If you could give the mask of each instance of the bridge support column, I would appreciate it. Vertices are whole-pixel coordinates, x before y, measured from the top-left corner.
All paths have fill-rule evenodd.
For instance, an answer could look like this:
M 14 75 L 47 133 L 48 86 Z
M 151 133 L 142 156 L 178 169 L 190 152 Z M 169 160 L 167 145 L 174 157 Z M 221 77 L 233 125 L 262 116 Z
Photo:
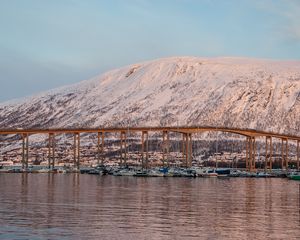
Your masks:
M 163 142 L 162 146 L 163 154 L 163 167 L 165 167 L 167 165 L 169 167 L 169 135 L 168 131 L 163 131 Z M 167 164 L 166 163 L 167 161 Z
M 103 166 L 104 162 L 104 153 L 103 155 L 104 149 L 104 132 L 98 132 L 97 139 L 97 165 L 99 165 L 100 164 L 100 160 L 101 160 L 101 166 Z
M 149 144 L 148 131 L 142 131 L 142 168 L 146 168 L 146 170 L 149 166 Z M 146 159 L 144 159 L 145 147 L 145 141 L 146 143 Z
M 123 135 L 121 131 L 120 136 L 120 161 L 119 165 L 122 166 L 123 164 Z
M 104 164 L 104 159 L 105 161 L 104 157 L 105 159 L 104 151 L 104 147 L 105 141 L 104 143 L 105 139 L 105 132 L 102 132 L 101 138 L 102 136 L 101 145 L 101 155 L 102 153 L 101 160 L 101 164 L 103 167 Z
M 249 137 L 246 137 L 246 153 L 245 166 L 246 170 L 249 170 Z
M 299 167 L 300 167 L 299 164 L 299 140 L 297 140 L 297 154 L 296 152 L 297 156 L 297 170 L 299 171 L 300 170 Z
M 74 167 L 77 167 L 75 168 L 80 169 L 80 133 L 75 133 L 74 136 Z
M 283 171 L 284 167 L 284 156 L 283 151 L 284 153 L 284 148 L 283 139 L 281 139 L 281 168 Z
M 141 145 L 141 163 L 143 169 L 144 167 L 144 139 L 145 135 L 143 130 L 142 134 Z
M 48 146 L 48 167 L 50 170 L 51 166 L 53 170 L 55 166 L 55 142 L 54 135 L 53 133 L 49 133 Z
M 188 163 L 188 167 L 192 167 L 192 134 L 190 133 L 188 134 L 189 144 L 189 156 Z
M 248 171 L 251 171 L 252 169 L 252 164 L 253 154 L 253 150 L 252 137 L 248 137 L 248 147 L 249 145 L 248 150 Z
M 127 135 L 126 137 L 126 132 L 122 131 L 121 130 L 120 137 L 120 163 L 121 167 L 122 165 L 126 166 L 127 164 L 127 145 L 126 141 Z
M 126 132 L 123 132 L 124 138 L 123 136 L 124 144 L 124 163 L 126 167 L 127 164 L 127 136 Z
M 29 135 L 27 134 L 22 134 L 22 169 L 28 169 L 29 153 Z
M 162 142 L 163 140 L 162 145 L 162 157 L 163 167 L 165 167 L 165 145 L 166 145 L 165 141 L 166 135 L 166 131 L 163 131 L 163 135 L 162 139 L 163 137 Z
M 23 133 L 22 136 L 22 169 L 25 169 L 25 138 Z
M 190 133 L 186 133 L 184 134 L 185 144 L 185 167 L 187 168 L 192 166 L 192 134 Z
M 265 157 L 264 168 L 266 172 L 268 168 L 268 137 L 266 137 L 265 150 Z
M 186 142 L 186 133 L 182 133 L 182 154 L 183 164 L 186 168 L 187 164 L 186 159 L 186 153 L 185 149 L 186 150 L 185 146 Z
M 273 148 L 272 137 L 270 137 L 270 160 L 269 167 L 272 172 L 273 162 Z
M 253 137 L 249 137 L 249 166 L 248 170 L 252 172 L 253 170 L 254 172 L 256 168 L 255 164 L 256 166 L 256 158 L 255 154 L 256 152 L 256 148 L 255 137 L 251 136 Z
M 150 168 L 149 167 L 149 140 L 148 133 L 147 131 L 146 138 L 146 169 Z
M 188 133 L 185 133 L 185 158 L 186 156 L 185 161 L 185 165 L 186 169 L 188 167 L 189 159 L 189 138 Z
M 281 145 L 281 164 L 282 170 L 288 170 L 289 161 L 288 160 L 288 139 L 286 139 L 282 138 Z
M 102 134 L 101 132 L 98 132 L 97 137 L 97 163 L 98 167 L 100 163 L 100 159 L 101 155 L 100 157 L 101 152 L 100 147 L 100 138 Z
M 286 150 L 285 148 L 286 152 L 284 153 L 286 153 L 285 157 L 286 163 L 286 168 L 288 171 L 289 165 L 289 155 L 288 157 L 289 150 L 288 139 L 286 139 Z
M 252 137 L 253 151 L 253 159 L 252 170 L 255 171 L 256 169 L 256 141 L 255 137 Z
M 268 169 L 272 170 L 272 150 L 273 152 L 272 145 L 272 137 L 267 136 L 266 138 L 265 155 L 265 171 L 269 170 Z
M 167 132 L 167 141 L 166 145 L 167 155 L 167 165 L 169 168 L 170 164 L 169 162 L 170 156 L 170 139 L 169 132 Z
M 144 131 L 142 132 L 141 147 L 141 163 L 143 169 L 144 167 Z
M 148 131 L 142 131 L 142 147 L 141 151 L 142 157 L 142 168 L 146 168 L 146 170 L 149 166 L 149 146 L 148 135 Z M 146 155 L 146 159 L 144 158 L 145 148 L 146 148 Z M 145 146 L 145 141 L 146 143 L 146 147 Z

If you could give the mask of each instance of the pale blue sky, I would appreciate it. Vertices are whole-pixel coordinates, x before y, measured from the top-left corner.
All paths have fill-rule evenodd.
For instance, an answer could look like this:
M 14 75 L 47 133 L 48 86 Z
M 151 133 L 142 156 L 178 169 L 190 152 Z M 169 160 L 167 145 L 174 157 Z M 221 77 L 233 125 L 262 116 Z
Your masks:
M 80 81 L 114 68 L 141 61 L 171 56 L 235 56 L 280 59 L 300 59 L 300 0 L 294 0 L 50 0 L 0 0 L 0 101 L 30 95 L 40 91 Z

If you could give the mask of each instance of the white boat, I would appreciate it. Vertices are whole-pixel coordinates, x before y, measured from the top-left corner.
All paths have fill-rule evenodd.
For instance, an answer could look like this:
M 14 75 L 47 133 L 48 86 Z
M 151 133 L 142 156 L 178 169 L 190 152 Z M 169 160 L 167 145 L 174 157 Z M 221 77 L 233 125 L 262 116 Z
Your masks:
M 103 170 L 101 169 L 93 169 L 89 171 L 88 174 L 97 175 L 102 175 L 100 176 L 104 175 Z
M 127 169 L 123 169 L 119 171 L 113 174 L 113 175 L 118 176 L 134 176 L 135 174 L 135 172 L 131 170 Z
M 50 171 L 50 169 L 46 168 L 42 168 L 36 171 L 39 173 L 49 173 Z
M 218 174 L 214 172 L 208 172 L 206 173 L 205 173 L 201 176 L 204 177 L 218 177 Z
M 136 171 L 134 175 L 134 176 L 139 177 L 148 177 L 148 172 L 145 170 L 138 170 L 140 171 Z
M 198 170 L 197 175 L 200 177 L 217 177 L 218 175 L 215 171 L 214 169 L 208 168 L 204 168 L 202 172 Z
M 151 177 L 163 177 L 164 175 L 165 174 L 157 170 L 152 169 L 148 171 L 148 176 Z
M 271 177 L 271 174 L 264 172 L 258 172 L 256 175 L 256 177 L 266 178 L 267 177 Z

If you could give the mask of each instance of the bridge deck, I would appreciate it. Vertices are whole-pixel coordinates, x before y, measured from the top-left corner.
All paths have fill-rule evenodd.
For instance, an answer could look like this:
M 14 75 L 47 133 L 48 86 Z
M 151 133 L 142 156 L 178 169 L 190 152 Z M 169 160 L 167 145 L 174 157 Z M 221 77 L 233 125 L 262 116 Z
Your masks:
M 271 137 L 283 139 L 294 140 L 300 141 L 300 136 L 291 135 L 271 132 L 262 131 L 253 129 L 243 129 L 222 127 L 202 126 L 179 126 L 177 127 L 120 127 L 98 128 L 57 128 L 37 129 L 39 128 L 25 129 L 20 128 L 14 129 L 0 129 L 0 135 L 17 134 L 47 134 L 54 133 L 52 134 L 75 133 L 87 133 L 110 132 L 138 132 L 149 131 L 156 132 L 163 131 L 185 133 L 193 133 L 209 131 L 216 131 L 231 133 L 241 135 L 247 137 Z

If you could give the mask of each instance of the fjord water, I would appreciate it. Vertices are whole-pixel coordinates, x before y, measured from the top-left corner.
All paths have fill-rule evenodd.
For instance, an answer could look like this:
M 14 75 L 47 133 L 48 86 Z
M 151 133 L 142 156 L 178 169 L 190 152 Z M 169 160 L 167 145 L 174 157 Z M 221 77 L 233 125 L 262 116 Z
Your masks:
M 188 178 L 144 178 L 103 176 L 72 174 L 0 174 L 0 239 L 7 239 L 296 239 L 300 237 L 299 198 L 299 182 L 282 179 L 249 179 L 241 178 L 223 179 L 201 178 L 192 179 Z

